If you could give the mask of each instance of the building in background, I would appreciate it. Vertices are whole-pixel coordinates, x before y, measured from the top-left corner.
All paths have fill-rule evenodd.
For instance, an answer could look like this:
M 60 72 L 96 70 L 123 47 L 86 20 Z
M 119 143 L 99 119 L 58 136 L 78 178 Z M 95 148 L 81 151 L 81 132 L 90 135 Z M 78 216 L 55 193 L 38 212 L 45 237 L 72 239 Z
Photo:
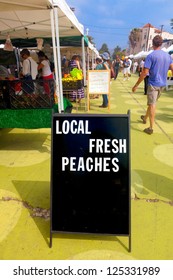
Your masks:
M 129 48 L 128 53 L 131 54 L 135 54 L 141 51 L 148 51 L 152 49 L 152 42 L 153 38 L 157 35 L 161 35 L 163 39 L 164 45 L 163 43 L 163 47 L 168 48 L 173 42 L 173 34 L 166 32 L 163 31 L 163 26 L 161 26 L 161 29 L 158 29 L 149 23 L 148 23 L 141 28 L 135 28 L 132 30 L 131 31 L 129 37 Z

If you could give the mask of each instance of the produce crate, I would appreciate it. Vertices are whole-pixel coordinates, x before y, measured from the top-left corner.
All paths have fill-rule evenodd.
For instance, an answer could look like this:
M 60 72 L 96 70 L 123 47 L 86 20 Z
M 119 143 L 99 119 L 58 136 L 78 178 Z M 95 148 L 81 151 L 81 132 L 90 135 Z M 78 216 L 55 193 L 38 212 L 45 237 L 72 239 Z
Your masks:
M 24 92 L 22 86 L 22 80 L 20 81 L 12 81 L 10 84 L 10 88 L 9 92 L 10 98 L 10 103 L 11 109 L 37 109 L 42 108 L 40 109 L 52 108 L 54 104 L 54 82 L 55 81 L 51 80 L 46 81 L 47 84 L 49 88 L 49 94 L 44 91 L 44 81 L 35 80 L 34 83 L 34 92 L 30 94 Z
M 8 108 L 6 100 L 5 101 L 3 95 L 0 91 L 0 109 L 4 109 Z
M 75 80 L 77 81 L 69 80 L 64 80 L 62 81 L 63 89 L 64 90 L 74 90 L 81 89 L 83 86 L 83 80 Z
M 5 109 L 10 108 L 10 104 L 9 89 L 9 81 L 7 80 L 0 80 L 0 109 Z

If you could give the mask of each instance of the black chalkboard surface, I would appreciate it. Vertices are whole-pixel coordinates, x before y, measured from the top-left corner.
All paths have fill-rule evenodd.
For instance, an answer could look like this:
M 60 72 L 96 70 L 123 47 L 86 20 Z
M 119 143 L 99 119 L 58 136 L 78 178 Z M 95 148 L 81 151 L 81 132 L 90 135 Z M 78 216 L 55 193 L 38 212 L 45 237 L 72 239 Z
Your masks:
M 51 181 L 51 234 L 57 232 L 86 233 L 120 235 L 130 235 L 130 145 L 129 126 L 130 118 L 129 113 L 126 115 L 81 115 L 54 114 L 52 124 L 52 152 Z

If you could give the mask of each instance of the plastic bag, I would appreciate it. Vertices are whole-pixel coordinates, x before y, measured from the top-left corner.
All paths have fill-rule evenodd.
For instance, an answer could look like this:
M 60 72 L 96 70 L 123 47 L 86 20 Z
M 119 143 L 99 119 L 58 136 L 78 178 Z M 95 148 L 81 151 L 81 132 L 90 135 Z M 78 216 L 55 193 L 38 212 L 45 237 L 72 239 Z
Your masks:
M 4 45 L 4 50 L 9 51 L 13 51 L 13 46 L 11 42 L 10 36 L 8 34 L 6 41 Z

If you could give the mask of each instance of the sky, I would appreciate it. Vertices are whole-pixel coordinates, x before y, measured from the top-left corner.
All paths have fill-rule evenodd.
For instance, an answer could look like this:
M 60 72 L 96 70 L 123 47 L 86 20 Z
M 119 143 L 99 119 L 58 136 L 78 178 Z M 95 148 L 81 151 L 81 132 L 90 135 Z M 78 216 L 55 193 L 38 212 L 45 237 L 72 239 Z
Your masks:
M 118 46 L 124 49 L 128 47 L 128 37 L 130 33 L 133 28 L 140 28 L 149 23 L 155 27 L 159 29 L 163 28 L 163 31 L 168 32 L 173 34 L 173 29 L 171 29 L 170 22 L 173 17 L 173 0 L 104 0 L 66 0 L 66 3 L 71 7 L 75 8 L 75 14 L 79 22 L 84 25 L 84 33 L 92 36 L 97 49 L 98 50 L 101 48 L 102 44 L 106 43 L 110 51 Z

